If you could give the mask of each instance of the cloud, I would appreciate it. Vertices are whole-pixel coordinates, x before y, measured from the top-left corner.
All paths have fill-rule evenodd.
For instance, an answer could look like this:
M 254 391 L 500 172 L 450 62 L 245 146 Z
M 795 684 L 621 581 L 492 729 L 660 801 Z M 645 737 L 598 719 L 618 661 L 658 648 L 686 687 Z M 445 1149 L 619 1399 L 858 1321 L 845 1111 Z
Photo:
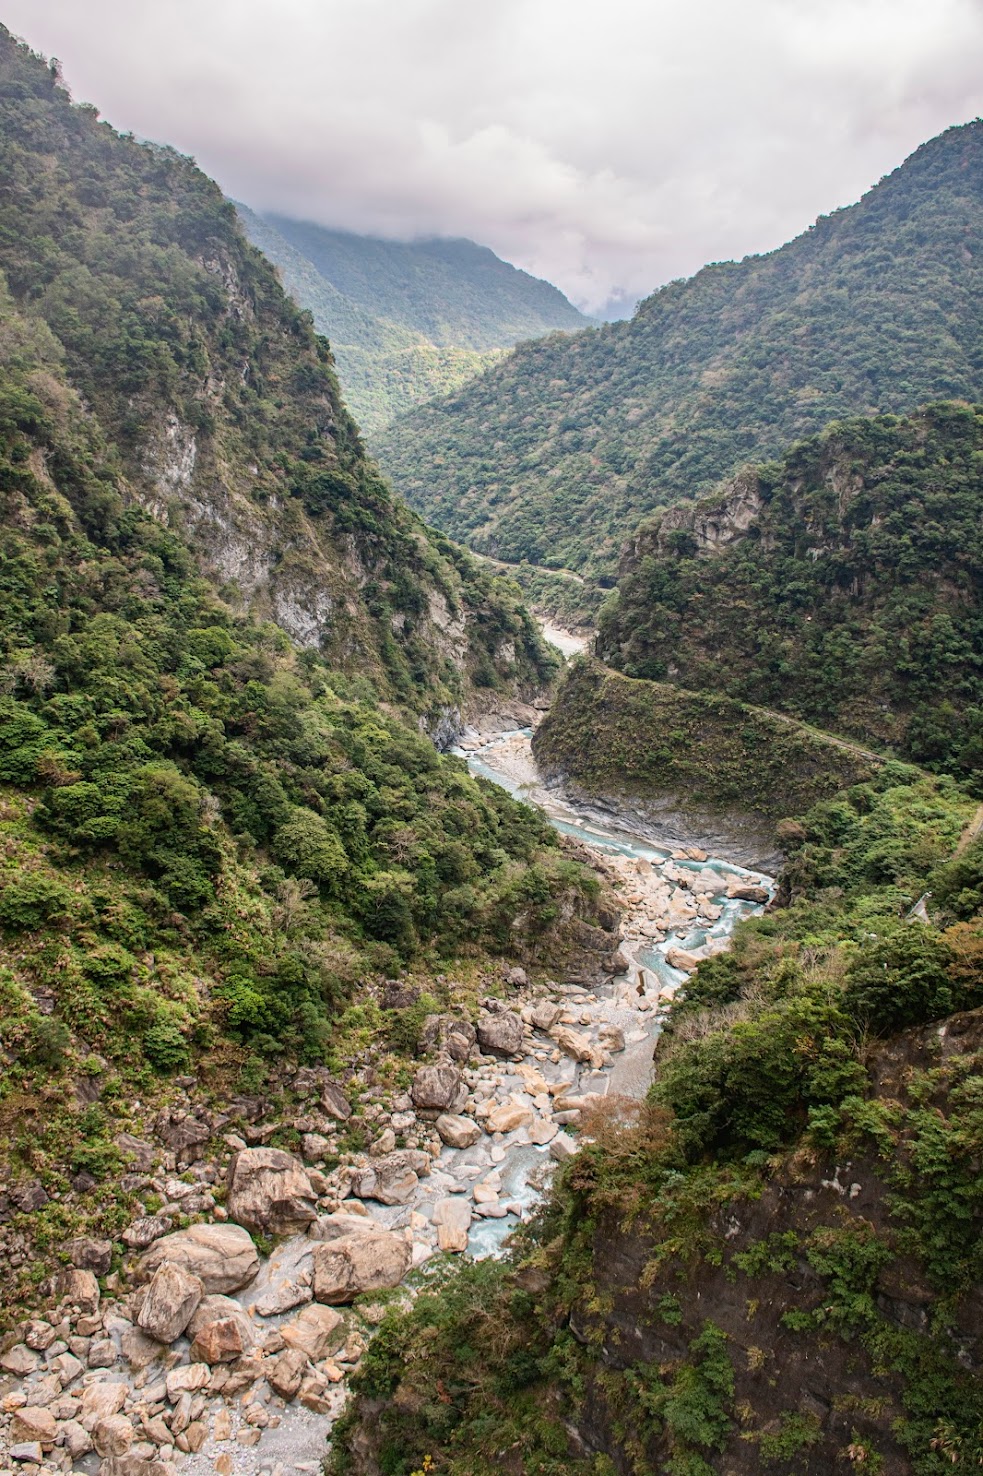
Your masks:
M 4 22 L 38 49 L 60 57 L 75 97 L 95 102 L 114 125 L 191 152 L 230 194 L 252 205 L 351 229 L 393 235 L 467 235 L 559 285 L 583 306 L 597 307 L 618 291 L 636 296 L 712 260 L 772 249 L 827 211 L 850 202 L 928 137 L 983 112 L 983 7 L 975 0 L 718 0 L 421 0 L 163 0 L 150 7 L 117 0 L 5 0 Z

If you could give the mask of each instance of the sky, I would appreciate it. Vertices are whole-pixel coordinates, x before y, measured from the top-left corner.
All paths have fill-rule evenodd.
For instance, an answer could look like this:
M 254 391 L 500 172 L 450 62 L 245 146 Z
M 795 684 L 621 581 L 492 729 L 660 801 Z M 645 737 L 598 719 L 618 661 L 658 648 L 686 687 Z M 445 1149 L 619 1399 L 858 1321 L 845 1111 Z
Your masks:
M 709 262 L 776 248 L 823 214 L 852 202 L 923 142 L 949 126 L 983 114 L 983 0 L 384 0 L 0 0 L 0 20 L 44 55 L 58 57 L 74 98 L 93 103 L 113 125 L 191 153 L 230 195 L 254 207 L 361 232 L 408 239 L 420 235 L 468 236 L 561 288 L 581 307 L 596 312 L 613 298 L 634 299 Z

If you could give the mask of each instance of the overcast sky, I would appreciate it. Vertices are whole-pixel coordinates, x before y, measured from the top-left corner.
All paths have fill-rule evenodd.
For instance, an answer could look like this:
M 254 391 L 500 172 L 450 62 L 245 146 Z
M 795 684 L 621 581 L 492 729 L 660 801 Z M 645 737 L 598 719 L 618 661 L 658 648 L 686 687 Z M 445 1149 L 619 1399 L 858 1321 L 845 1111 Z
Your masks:
M 152 0 L 0 0 L 0 19 L 37 49 L 60 58 L 75 99 L 93 102 L 114 125 L 190 152 L 229 194 L 259 208 L 382 235 L 467 235 L 559 285 L 580 305 L 594 309 L 619 289 L 635 297 L 710 261 L 771 249 L 805 228 L 817 215 L 851 202 L 928 137 L 983 113 L 983 0 Z

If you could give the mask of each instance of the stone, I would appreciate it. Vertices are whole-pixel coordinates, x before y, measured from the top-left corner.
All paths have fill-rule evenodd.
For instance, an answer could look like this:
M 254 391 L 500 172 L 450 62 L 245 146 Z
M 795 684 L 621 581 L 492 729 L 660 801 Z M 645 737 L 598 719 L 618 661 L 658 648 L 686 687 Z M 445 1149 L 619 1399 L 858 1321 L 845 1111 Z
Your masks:
M 702 955 L 677 947 L 670 947 L 666 953 L 666 961 L 673 968 L 688 973 L 694 971 L 703 960 Z
M 335 1305 L 347 1304 L 363 1293 L 397 1286 L 410 1268 L 412 1260 L 411 1243 L 399 1234 L 383 1230 L 371 1230 L 367 1233 L 348 1235 L 314 1248 L 314 1295 L 319 1302 Z
M 482 1137 L 482 1128 L 469 1117 L 450 1114 L 443 1114 L 437 1118 L 435 1125 L 436 1130 L 443 1143 L 457 1149 L 464 1149 L 472 1146 Z
M 557 1162 L 561 1163 L 573 1157 L 579 1150 L 579 1146 L 576 1141 L 564 1132 L 558 1132 L 549 1145 L 550 1156 Z
M 449 1198 L 436 1202 L 433 1213 L 433 1222 L 437 1229 L 439 1249 L 446 1252 L 458 1253 L 465 1252 L 468 1246 L 468 1234 L 472 1221 L 472 1211 L 466 1200 L 458 1198 Z
M 305 1133 L 301 1140 L 301 1151 L 303 1159 L 308 1165 L 320 1162 L 330 1150 L 330 1144 L 328 1139 L 319 1133 Z
M 58 1377 L 62 1387 L 66 1387 L 82 1374 L 84 1365 L 77 1356 L 70 1353 L 63 1353 L 49 1360 L 49 1370 Z M 84 1351 L 84 1344 L 80 1350 Z
M 746 901 L 761 905 L 766 904 L 769 900 L 770 894 L 767 888 L 759 885 L 742 882 L 735 878 L 730 878 L 727 883 L 726 892 L 728 898 Z
M 106 1275 L 110 1269 L 112 1257 L 112 1241 L 80 1236 L 66 1242 L 63 1248 L 73 1266 L 77 1268 L 91 1271 L 98 1276 Z
M 524 1035 L 522 1019 L 512 1011 L 504 1011 L 478 1021 L 477 1029 L 477 1041 L 483 1052 L 506 1057 L 522 1052 Z
M 539 1030 L 548 1032 L 558 1019 L 562 1011 L 562 1007 L 557 1003 L 550 1001 L 543 1001 L 534 1005 L 530 1012 L 530 1021 Z
M 555 1122 L 542 1118 L 537 1118 L 530 1127 L 528 1135 L 531 1143 L 542 1146 L 551 1142 L 556 1136 L 559 1130 Z
M 201 1279 L 172 1262 L 165 1262 L 157 1268 L 151 1279 L 137 1317 L 139 1328 L 160 1343 L 170 1343 L 183 1333 L 203 1296 L 204 1288 Z
M 92 1450 L 93 1445 L 91 1436 L 78 1421 L 73 1419 L 62 1423 L 59 1430 L 63 1442 L 63 1446 L 73 1462 L 78 1460 Z
M 154 1146 L 127 1133 L 121 1133 L 115 1140 L 115 1146 L 131 1161 L 134 1168 L 144 1172 L 150 1171 L 155 1163 L 157 1152 Z
M 269 1148 L 248 1148 L 236 1154 L 229 1171 L 229 1185 L 226 1206 L 231 1219 L 249 1228 L 275 1234 L 288 1234 L 304 1230 L 316 1217 L 315 1193 L 302 1164 L 297 1158 L 281 1150 Z
M 225 1224 L 200 1224 L 172 1233 L 157 1241 L 141 1260 L 137 1271 L 144 1280 L 154 1273 L 159 1265 L 169 1262 L 200 1278 L 205 1294 L 228 1293 L 242 1289 L 254 1279 L 259 1269 L 259 1260 L 254 1243 L 246 1230 L 237 1225 Z
M 210 1366 L 231 1362 L 240 1357 L 252 1345 L 251 1330 L 243 1327 L 242 1319 L 236 1317 L 228 1317 L 206 1323 L 195 1335 L 191 1344 L 190 1355 L 192 1362 L 204 1363 Z
M 165 1216 L 144 1216 L 136 1219 L 122 1234 L 122 1240 L 132 1250 L 144 1250 L 170 1231 L 173 1222 Z
M 365 1168 L 351 1171 L 351 1192 L 359 1198 L 370 1198 L 390 1206 L 408 1204 L 413 1197 L 420 1178 L 429 1175 L 431 1166 L 430 1155 L 419 1150 L 403 1149 L 381 1157 Z
M 322 1086 L 319 1098 L 321 1107 L 327 1115 L 338 1121 L 346 1121 L 352 1116 L 352 1108 L 351 1103 L 339 1087 L 332 1083 L 326 1083 Z
M 274 1392 L 288 1402 L 292 1401 L 298 1394 L 308 1362 L 306 1355 L 299 1347 L 291 1347 L 282 1352 L 267 1372 L 267 1380 Z
M 313 1295 L 309 1276 L 299 1279 L 288 1279 L 267 1291 L 255 1304 L 255 1310 L 261 1317 L 270 1317 L 280 1315 L 311 1301 Z
M 132 1327 L 123 1332 L 121 1339 L 121 1350 L 130 1367 L 137 1371 L 146 1367 L 162 1354 L 162 1346 L 137 1328 Z
M 60 1272 L 55 1279 L 55 1294 L 61 1300 L 79 1308 L 82 1313 L 93 1313 L 98 1309 L 100 1300 L 100 1290 L 96 1276 L 90 1270 L 71 1268 Z
M 605 1024 L 601 1026 L 600 1033 L 601 1040 L 606 1050 L 612 1053 L 619 1053 L 625 1050 L 626 1042 L 624 1031 L 618 1026 L 611 1024 Z
M 87 1429 L 91 1429 L 97 1421 L 117 1413 L 123 1408 L 129 1391 L 128 1385 L 122 1382 L 100 1381 L 86 1387 L 81 1393 L 78 1418 Z
M 457 1067 L 450 1064 L 435 1064 L 422 1067 L 415 1075 L 410 1089 L 413 1103 L 417 1110 L 437 1113 L 452 1112 L 466 1095 L 462 1076 Z
M 232 1434 L 232 1425 L 230 1412 L 225 1408 L 220 1408 L 215 1414 L 212 1431 L 214 1440 L 218 1442 L 229 1440 Z
M 7 1191 L 10 1202 L 16 1209 L 23 1213 L 30 1213 L 40 1209 L 49 1202 L 49 1197 L 43 1186 L 39 1180 L 33 1179 L 13 1186 Z
M 211 1378 L 209 1367 L 201 1362 L 179 1366 L 170 1370 L 166 1377 L 166 1395 L 171 1404 L 177 1404 L 183 1394 L 194 1394 L 208 1388 Z
M 117 1353 L 115 1345 L 111 1339 L 98 1339 L 93 1342 L 88 1352 L 87 1361 L 90 1368 L 108 1368 L 113 1366 L 117 1360 Z
M 10 1436 L 15 1442 L 28 1441 L 39 1441 L 46 1451 L 54 1445 L 57 1433 L 56 1419 L 49 1409 L 28 1405 L 14 1412 L 10 1427 Z
M 455 1021 L 448 1023 L 445 1044 L 448 1055 L 454 1060 L 460 1062 L 467 1061 L 470 1056 L 476 1042 L 476 1029 L 469 1021 Z
M 96 1422 L 92 1432 L 95 1449 L 100 1456 L 107 1457 L 124 1455 L 129 1449 L 136 1437 L 132 1422 L 121 1413 L 117 1413 L 103 1417 Z
M 359 1201 L 345 1201 L 345 1210 L 321 1216 L 308 1230 L 308 1238 L 319 1241 L 335 1240 L 347 1235 L 371 1232 L 379 1228 L 378 1224 Z
M 22 1343 L 13 1345 L 6 1353 L 0 1354 L 0 1366 L 6 1371 L 18 1376 L 24 1376 L 33 1372 L 38 1368 L 40 1361 L 36 1353 Z
M 531 1109 L 520 1104 L 506 1102 L 498 1106 L 490 1113 L 485 1122 L 488 1133 L 508 1133 L 530 1124 L 533 1120 L 534 1115 Z
M 16 1462 L 29 1463 L 40 1465 L 43 1459 L 43 1451 L 39 1442 L 19 1442 L 11 1445 L 9 1449 L 10 1458 Z
M 294 1319 L 280 1326 L 279 1333 L 289 1348 L 298 1350 L 314 1363 L 338 1349 L 344 1339 L 344 1325 L 342 1317 L 329 1306 L 312 1304 L 304 1308 Z
M 595 1054 L 595 1048 L 587 1035 L 576 1031 L 565 1025 L 555 1025 L 550 1029 L 549 1034 L 563 1051 L 578 1061 L 593 1061 Z

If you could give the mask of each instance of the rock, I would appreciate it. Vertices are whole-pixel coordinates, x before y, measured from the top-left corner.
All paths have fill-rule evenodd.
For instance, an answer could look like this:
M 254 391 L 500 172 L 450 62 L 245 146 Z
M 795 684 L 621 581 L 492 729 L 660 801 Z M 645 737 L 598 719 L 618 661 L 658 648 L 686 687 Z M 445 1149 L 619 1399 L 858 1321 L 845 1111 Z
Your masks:
M 387 1126 L 377 1140 L 372 1143 L 369 1149 L 370 1157 L 383 1157 L 393 1152 L 396 1147 L 396 1135 L 391 1126 Z
M 239 1290 L 253 1280 L 259 1269 L 259 1260 L 254 1243 L 246 1230 L 236 1225 L 222 1224 L 201 1224 L 170 1234 L 157 1241 L 140 1262 L 139 1275 L 143 1280 L 153 1274 L 158 1266 L 168 1262 L 180 1266 L 200 1279 L 206 1294 L 227 1293 Z
M 92 1271 L 83 1269 L 67 1269 L 59 1273 L 55 1280 L 55 1294 L 59 1299 L 77 1307 L 84 1313 L 94 1313 L 98 1308 L 100 1300 L 100 1291 L 97 1279 Z
M 266 1374 L 267 1380 L 274 1392 L 288 1402 L 293 1400 L 298 1394 L 308 1362 L 306 1355 L 298 1347 L 292 1347 L 281 1353 Z
M 23 1213 L 31 1213 L 37 1211 L 49 1202 L 49 1197 L 40 1181 L 35 1179 L 18 1184 L 12 1187 L 7 1191 L 10 1202 L 18 1210 Z
M 477 1029 L 477 1041 L 484 1052 L 507 1057 L 521 1052 L 523 1044 L 523 1023 L 519 1016 L 510 1011 L 505 1011 L 478 1021 Z
M 147 1457 L 134 1449 L 120 1456 L 105 1458 L 99 1468 L 99 1476 L 175 1476 L 175 1467 L 171 1462 L 152 1457 Z
M 446 1038 L 446 1050 L 452 1059 L 459 1062 L 467 1061 L 470 1056 L 476 1042 L 476 1029 L 470 1022 L 453 1020 L 448 1024 Z
M 115 1345 L 111 1339 L 98 1339 L 93 1342 L 88 1351 L 87 1361 L 90 1368 L 106 1368 L 111 1367 L 117 1362 L 117 1353 Z
M 549 1145 L 550 1156 L 557 1162 L 561 1163 L 573 1157 L 579 1150 L 579 1146 L 574 1139 L 564 1132 L 558 1132 Z
M 318 1241 L 332 1241 L 352 1234 L 371 1233 L 379 1228 L 378 1224 L 365 1209 L 363 1205 L 355 1201 L 345 1201 L 346 1209 L 322 1216 L 308 1229 L 308 1238 Z
M 226 1206 L 231 1219 L 250 1228 L 274 1234 L 288 1234 L 303 1230 L 316 1218 L 315 1193 L 301 1161 L 281 1150 L 268 1148 L 248 1148 L 236 1154 L 229 1171 L 229 1187 Z
M 69 1385 L 83 1373 L 84 1365 L 77 1356 L 67 1352 L 53 1358 L 49 1357 L 49 1369 L 59 1380 L 63 1388 Z M 83 1343 L 80 1352 L 84 1347 Z
M 162 1354 L 162 1346 L 137 1328 L 133 1327 L 123 1332 L 121 1339 L 121 1350 L 130 1367 L 137 1371 L 146 1367 Z
M 59 1431 L 63 1441 L 64 1448 L 74 1463 L 93 1449 L 91 1435 L 75 1420 L 70 1420 L 61 1424 Z
M 171 1219 L 161 1216 L 145 1216 L 137 1219 L 123 1232 L 122 1239 L 131 1250 L 143 1250 L 168 1233 L 172 1224 Z
M 612 1024 L 605 1024 L 601 1026 L 600 1033 L 601 1040 L 606 1050 L 613 1054 L 623 1052 L 626 1046 L 625 1034 L 621 1028 Z
M 252 1346 L 253 1341 L 248 1323 L 244 1328 L 243 1319 L 236 1317 L 227 1317 L 210 1322 L 201 1327 L 194 1337 L 190 1351 L 190 1360 L 213 1366 L 234 1361 Z
M 528 977 L 524 969 L 517 966 L 513 966 L 506 971 L 505 977 L 506 981 L 511 987 L 518 988 L 525 988 L 528 984 Z
M 110 1269 L 112 1257 L 112 1242 L 108 1240 L 101 1240 L 86 1236 L 81 1236 L 66 1242 L 63 1248 L 73 1266 L 79 1269 L 88 1270 L 99 1276 L 106 1275 Z
M 202 1363 L 195 1363 L 170 1369 L 166 1377 L 166 1392 L 168 1400 L 176 1405 L 183 1395 L 198 1393 L 209 1386 L 212 1377 L 208 1366 Z
M 127 1452 L 135 1439 L 135 1432 L 131 1421 L 122 1414 L 118 1413 L 103 1417 L 97 1421 L 92 1432 L 95 1449 L 98 1454 L 104 1457 L 121 1456 Z
M 666 953 L 666 961 L 671 967 L 687 973 L 694 971 L 703 960 L 703 955 L 688 951 L 678 947 L 670 947 Z
M 32 1441 L 40 1442 L 44 1450 L 50 1450 L 56 1441 L 57 1427 L 55 1417 L 48 1408 L 28 1405 L 15 1411 L 12 1417 L 9 1434 L 15 1442 Z
M 255 1303 L 255 1310 L 261 1317 L 269 1317 L 279 1315 L 311 1301 L 313 1295 L 308 1276 L 304 1279 L 288 1279 L 271 1289 Z
M 81 1393 L 78 1417 L 84 1427 L 91 1430 L 97 1421 L 118 1413 L 125 1403 L 129 1390 L 128 1385 L 122 1381 L 110 1382 L 101 1380 L 86 1387 Z
M 538 1118 L 529 1129 L 529 1139 L 533 1144 L 542 1145 L 550 1143 L 557 1136 L 558 1128 L 555 1122 L 542 1118 Z
M 134 1169 L 144 1172 L 148 1172 L 152 1169 L 156 1159 L 157 1151 L 154 1146 L 127 1133 L 121 1133 L 115 1140 L 115 1145 L 131 1162 Z
M 10 1458 L 16 1462 L 30 1463 L 40 1465 L 43 1459 L 43 1451 L 39 1442 L 22 1442 L 11 1445 L 9 1449 Z
M 452 1112 L 467 1095 L 461 1074 L 457 1067 L 449 1064 L 439 1065 L 423 1066 L 415 1075 L 411 1088 L 411 1098 L 418 1111 L 443 1113 Z
M 541 1031 L 548 1032 L 556 1022 L 563 1009 L 559 1004 L 550 1001 L 542 1001 L 533 1007 L 530 1014 L 531 1023 Z
M 485 1124 L 488 1133 L 508 1133 L 530 1124 L 533 1120 L 534 1115 L 531 1109 L 523 1105 L 506 1102 L 495 1108 L 486 1119 Z
M 482 1128 L 469 1117 L 450 1114 L 443 1114 L 436 1119 L 435 1128 L 444 1144 L 457 1149 L 463 1149 L 474 1145 L 482 1137 Z
M 36 1353 L 22 1343 L 13 1346 L 5 1353 L 0 1356 L 0 1365 L 5 1371 L 18 1376 L 24 1376 L 33 1372 L 38 1368 L 40 1361 Z
M 421 1176 L 430 1175 L 431 1155 L 418 1150 L 404 1149 L 386 1155 L 365 1168 L 353 1170 L 351 1180 L 352 1193 L 361 1198 L 370 1198 L 390 1206 L 407 1204 L 413 1197 Z
M 576 1031 L 565 1025 L 554 1025 L 548 1032 L 562 1050 L 576 1060 L 592 1062 L 596 1054 L 594 1046 L 587 1035 Z
M 306 1133 L 302 1136 L 301 1145 L 302 1156 L 306 1164 L 314 1164 L 321 1161 L 330 1150 L 329 1140 L 319 1133 Z
M 472 1211 L 466 1200 L 458 1198 L 452 1199 L 448 1198 L 437 1202 L 433 1214 L 433 1222 L 437 1229 L 439 1248 L 443 1251 L 458 1253 L 466 1251 L 468 1244 L 468 1232 L 472 1222 Z
M 240 1304 L 230 1297 L 223 1295 L 211 1294 L 203 1297 L 191 1318 L 186 1330 L 187 1335 L 191 1340 L 206 1326 L 210 1323 L 230 1318 L 237 1318 L 252 1333 L 252 1325 L 249 1317 Z
M 331 1117 L 338 1121 L 346 1121 L 352 1116 L 352 1105 L 341 1089 L 332 1083 L 325 1083 L 322 1087 L 319 1098 L 322 1109 Z
M 202 1281 L 195 1275 L 170 1262 L 164 1262 L 153 1274 L 137 1318 L 137 1325 L 147 1334 L 161 1343 L 170 1343 L 183 1333 L 203 1296 L 204 1289 Z
M 279 1331 L 288 1348 L 298 1350 L 313 1362 L 317 1362 L 338 1349 L 344 1341 L 344 1323 L 342 1317 L 329 1306 L 313 1304 L 308 1306 L 296 1317 L 280 1327 Z
M 411 1243 L 400 1235 L 382 1230 L 371 1230 L 367 1233 L 348 1235 L 314 1248 L 314 1295 L 319 1302 L 335 1305 L 347 1304 L 363 1293 L 397 1286 L 410 1268 L 412 1257 Z

